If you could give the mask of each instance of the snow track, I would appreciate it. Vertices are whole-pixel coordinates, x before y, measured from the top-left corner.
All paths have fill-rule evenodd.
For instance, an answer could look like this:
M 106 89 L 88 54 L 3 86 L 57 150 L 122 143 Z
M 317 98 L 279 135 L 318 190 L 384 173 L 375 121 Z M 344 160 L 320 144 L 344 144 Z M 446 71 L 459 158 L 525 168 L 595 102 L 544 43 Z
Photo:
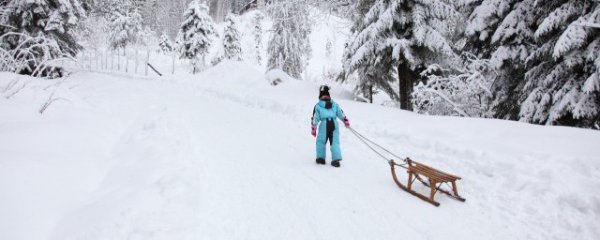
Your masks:
M 579 129 L 535 126 L 506 121 L 423 116 L 337 98 L 357 130 L 396 152 L 462 176 L 458 189 L 468 201 L 462 204 L 440 194 L 441 207 L 436 208 L 398 189 L 391 178 L 388 165 L 345 130 L 340 133 L 344 160 L 340 169 L 314 164 L 314 142 L 308 127 L 311 109 L 315 102 L 317 85 L 301 82 L 286 82 L 276 87 L 269 86 L 260 73 L 242 64 L 227 62 L 196 76 L 180 76 L 170 79 L 124 78 L 120 76 L 85 72 L 76 73 L 55 89 L 58 95 L 69 100 L 54 103 L 43 116 L 31 114 L 46 98 L 36 96 L 54 89 L 43 90 L 48 83 L 30 78 L 28 87 L 10 99 L 0 98 L 0 111 L 9 114 L 0 121 L 0 185 L 3 195 L 0 201 L 0 239 L 594 239 L 600 226 L 600 164 L 597 160 L 600 133 Z M 10 81 L 1 80 L 0 89 Z

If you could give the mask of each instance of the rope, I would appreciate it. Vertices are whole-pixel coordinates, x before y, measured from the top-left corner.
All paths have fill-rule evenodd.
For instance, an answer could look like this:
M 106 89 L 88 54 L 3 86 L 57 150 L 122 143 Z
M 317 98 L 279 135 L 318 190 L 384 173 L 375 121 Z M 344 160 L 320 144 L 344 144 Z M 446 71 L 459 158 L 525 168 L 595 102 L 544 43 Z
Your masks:
M 394 153 L 387 149 L 383 147 L 378 144 L 367 138 L 363 135 L 359 133 L 355 130 L 351 128 L 349 129 L 359 136 L 372 144 L 376 146 L 387 153 L 399 159 L 403 159 L 405 158 L 395 155 Z
M 374 148 L 376 147 L 390 155 L 406 163 L 407 159 L 405 158 L 400 157 L 393 153 L 389 150 L 383 147 L 369 139 L 352 128 L 348 127 L 349 130 L 360 140 L 369 148 L 387 162 L 388 162 L 392 161 L 389 159 L 383 154 L 379 151 Z M 406 164 L 399 165 L 401 164 L 397 164 L 395 165 L 402 166 Z

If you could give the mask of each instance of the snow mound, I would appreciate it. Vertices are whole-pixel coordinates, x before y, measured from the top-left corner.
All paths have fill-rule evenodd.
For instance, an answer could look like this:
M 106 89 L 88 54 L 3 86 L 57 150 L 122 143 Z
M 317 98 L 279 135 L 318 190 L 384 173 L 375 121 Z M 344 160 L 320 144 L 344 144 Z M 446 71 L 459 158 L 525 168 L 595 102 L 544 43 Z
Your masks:
M 259 77 L 264 74 L 255 68 L 249 65 L 239 61 L 225 60 L 216 65 L 208 69 L 201 73 L 199 79 L 205 79 L 211 81 L 217 81 L 221 83 L 231 84 L 234 83 L 245 83 L 250 82 L 255 83 L 260 81 L 264 83 L 264 81 Z
M 269 71 L 268 71 L 265 76 L 267 80 L 271 85 L 276 86 L 283 82 L 287 82 L 295 79 L 293 78 L 283 71 L 279 69 L 273 69 Z

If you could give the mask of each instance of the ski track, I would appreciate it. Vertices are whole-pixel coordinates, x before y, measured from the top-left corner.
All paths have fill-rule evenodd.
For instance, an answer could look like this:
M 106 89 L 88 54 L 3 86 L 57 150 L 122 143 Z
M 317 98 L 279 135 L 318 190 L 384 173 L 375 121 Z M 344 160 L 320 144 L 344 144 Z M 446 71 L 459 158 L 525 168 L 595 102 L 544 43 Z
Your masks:
M 93 153 L 106 160 L 102 166 L 84 167 L 98 169 L 99 179 L 85 184 L 87 190 L 64 207 L 67 214 L 57 215 L 57 224 L 46 229 L 50 239 L 352 239 L 567 239 L 573 235 L 586 240 L 599 235 L 599 230 L 579 225 L 586 220 L 599 227 L 600 198 L 590 198 L 568 190 L 568 183 L 580 182 L 599 190 L 599 170 L 561 162 L 563 156 L 528 155 L 504 153 L 500 150 L 469 148 L 446 140 L 456 135 L 454 130 L 430 129 L 437 138 L 431 139 L 414 135 L 399 123 L 367 119 L 362 122 L 357 113 L 369 105 L 340 100 L 356 129 L 396 152 L 461 175 L 459 190 L 468 202 L 460 203 L 440 194 L 435 198 L 443 204 L 437 209 L 398 189 L 392 180 L 387 163 L 371 152 L 348 131 L 342 130 L 341 137 L 344 160 L 341 169 L 314 165 L 314 139 L 308 134 L 308 124 L 314 96 L 291 95 L 289 102 L 282 96 L 256 93 L 254 84 L 238 87 L 251 92 L 229 91 L 217 84 L 202 82 L 197 79 L 178 81 L 172 79 L 122 78 L 116 75 L 80 72 L 75 74 L 79 80 L 71 80 L 54 87 L 72 91 L 70 99 L 81 97 L 82 101 L 65 102 L 58 106 L 79 107 L 107 121 L 103 127 L 108 131 L 103 149 L 110 149 L 110 154 Z M 566 170 L 588 172 L 589 176 L 574 176 L 575 180 L 565 183 L 558 176 Z M 554 204 L 562 208 L 552 212 L 540 212 L 541 209 L 551 209 Z M 10 239 L 29 239 L 24 233 Z M 564 192 L 558 196 L 544 194 L 548 192 Z M 407 114 L 407 121 L 418 116 Z M 306 105 L 294 104 L 306 100 Z M 513 164 L 524 162 L 536 164 Z

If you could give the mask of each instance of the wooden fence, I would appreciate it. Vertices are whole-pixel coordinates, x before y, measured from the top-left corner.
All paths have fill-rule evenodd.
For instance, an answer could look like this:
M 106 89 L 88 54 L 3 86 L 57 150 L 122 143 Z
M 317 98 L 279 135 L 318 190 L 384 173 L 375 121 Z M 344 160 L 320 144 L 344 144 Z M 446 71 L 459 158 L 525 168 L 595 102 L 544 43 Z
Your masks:
M 110 72 L 120 72 L 138 75 L 157 75 L 174 74 L 179 71 L 188 71 L 183 68 L 184 61 L 179 59 L 176 53 L 165 53 L 144 49 L 124 49 L 112 50 L 104 49 L 102 50 L 87 50 L 82 52 L 77 56 L 78 66 L 90 70 Z

